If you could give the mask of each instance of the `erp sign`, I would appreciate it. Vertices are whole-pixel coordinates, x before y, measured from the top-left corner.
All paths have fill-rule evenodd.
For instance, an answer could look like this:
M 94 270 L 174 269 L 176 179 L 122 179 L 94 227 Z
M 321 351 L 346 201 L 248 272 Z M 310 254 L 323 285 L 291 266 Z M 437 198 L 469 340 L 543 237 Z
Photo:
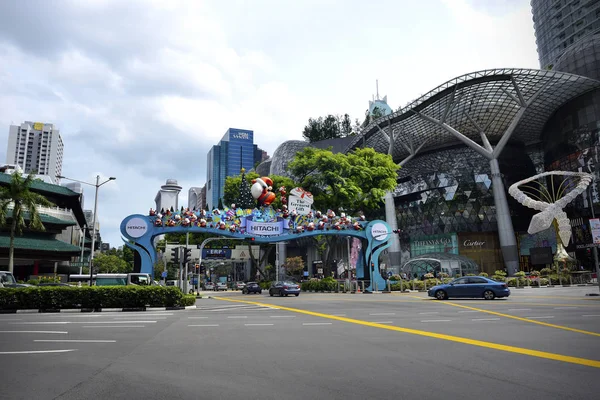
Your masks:
M 231 257 L 231 249 L 202 249 L 202 259 L 230 259 Z

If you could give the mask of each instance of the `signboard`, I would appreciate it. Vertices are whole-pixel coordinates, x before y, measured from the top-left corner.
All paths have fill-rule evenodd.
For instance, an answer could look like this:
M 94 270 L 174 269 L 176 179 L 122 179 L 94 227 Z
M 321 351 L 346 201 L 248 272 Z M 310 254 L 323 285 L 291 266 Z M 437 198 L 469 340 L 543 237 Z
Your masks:
M 290 195 L 288 201 L 288 207 L 290 212 L 295 211 L 299 215 L 308 215 L 311 211 L 311 206 L 314 201 L 312 194 L 299 187 L 295 187 L 290 191 Z
M 594 245 L 595 244 L 600 244 L 600 219 L 596 218 L 597 219 L 591 219 L 589 220 L 592 236 Z
M 444 253 L 459 254 L 459 244 L 457 236 L 454 232 L 449 234 L 443 234 L 422 236 L 413 238 L 411 236 L 410 243 L 411 255 L 412 257 L 429 253 Z
M 232 250 L 230 249 L 202 249 L 202 258 L 203 260 L 210 259 L 230 259 Z
M 167 271 L 163 271 L 161 274 L 161 276 L 162 278 L 166 278 L 167 276 Z
M 275 222 L 256 222 L 252 220 L 247 218 L 246 221 L 246 232 L 251 235 L 260 236 L 275 236 L 283 234 L 284 224 L 283 220 Z
M 43 130 L 43 128 L 44 124 L 40 122 L 35 122 L 33 128 L 35 130 L 39 130 L 39 131 Z
M 146 220 L 138 217 L 129 220 L 125 226 L 125 230 L 128 235 L 133 238 L 139 238 L 143 236 L 147 232 L 148 228 L 148 224 Z
M 231 250 L 231 258 L 232 260 L 241 261 L 246 261 L 251 259 L 250 253 L 247 246 L 241 246 Z M 259 258 L 259 246 L 252 246 L 252 252 L 255 259 Z
M 382 223 L 377 223 L 371 226 L 371 234 L 376 241 L 383 241 L 387 240 L 389 233 L 388 229 L 386 225 Z

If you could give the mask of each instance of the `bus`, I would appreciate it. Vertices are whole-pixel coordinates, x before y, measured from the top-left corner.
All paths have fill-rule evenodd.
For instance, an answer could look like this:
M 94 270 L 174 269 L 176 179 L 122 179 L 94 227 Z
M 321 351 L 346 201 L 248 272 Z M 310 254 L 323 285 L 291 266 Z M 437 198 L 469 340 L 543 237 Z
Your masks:
M 115 273 L 113 274 L 96 274 L 92 275 L 93 285 L 98 286 L 117 286 L 134 285 L 149 286 L 155 284 L 150 274 L 142 273 L 120 273 L 122 274 Z M 73 274 L 69 276 L 69 283 L 85 286 L 89 285 L 90 275 L 88 274 Z

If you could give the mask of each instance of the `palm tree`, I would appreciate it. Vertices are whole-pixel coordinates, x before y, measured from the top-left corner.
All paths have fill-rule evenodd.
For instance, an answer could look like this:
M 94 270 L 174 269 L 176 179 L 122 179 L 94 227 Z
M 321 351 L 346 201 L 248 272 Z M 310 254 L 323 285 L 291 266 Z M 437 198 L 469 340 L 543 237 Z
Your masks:
M 10 183 L 7 187 L 0 187 L 0 226 L 6 226 L 6 221 L 7 217 L 11 219 L 10 228 L 9 261 L 8 271 L 13 272 L 14 266 L 14 241 L 15 235 L 21 236 L 26 226 L 30 229 L 41 231 L 45 230 L 36 207 L 38 205 L 49 206 L 53 205 L 46 198 L 39 194 L 30 191 L 30 186 L 35 178 L 35 174 L 31 173 L 25 178 L 18 172 L 13 172 Z M 29 214 L 29 224 L 26 225 L 24 215 L 27 211 Z M 12 204 L 12 212 L 9 208 Z

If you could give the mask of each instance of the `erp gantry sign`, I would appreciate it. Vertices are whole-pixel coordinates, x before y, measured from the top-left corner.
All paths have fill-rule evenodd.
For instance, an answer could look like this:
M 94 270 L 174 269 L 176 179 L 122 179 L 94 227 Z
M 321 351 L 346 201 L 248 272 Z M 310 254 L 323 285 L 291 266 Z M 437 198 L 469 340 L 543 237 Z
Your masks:
M 390 246 L 391 227 L 383 220 L 366 221 L 363 217 L 348 217 L 343 213 L 339 215 L 330 210 L 324 214 L 318 211 L 303 215 L 285 210 L 274 210 L 271 206 L 252 209 L 226 208 L 222 210 L 216 209 L 211 212 L 204 210 L 193 210 L 167 211 L 163 214 L 151 210 L 149 215 L 134 214 L 127 217 L 121 223 L 121 231 L 125 244 L 139 253 L 141 260 L 141 273 L 153 273 L 153 266 L 157 260 L 157 254 L 153 244 L 156 236 L 168 233 L 207 233 L 218 237 L 242 239 L 253 239 L 254 243 L 269 243 L 292 240 L 310 236 L 325 235 L 351 236 L 365 240 L 368 246 L 363 246 L 363 263 L 358 263 L 356 273 L 359 278 L 370 276 L 372 281 L 376 281 L 379 288 L 385 287 L 385 281 L 379 271 L 379 257 L 382 251 Z M 366 275 L 365 264 L 370 271 Z

